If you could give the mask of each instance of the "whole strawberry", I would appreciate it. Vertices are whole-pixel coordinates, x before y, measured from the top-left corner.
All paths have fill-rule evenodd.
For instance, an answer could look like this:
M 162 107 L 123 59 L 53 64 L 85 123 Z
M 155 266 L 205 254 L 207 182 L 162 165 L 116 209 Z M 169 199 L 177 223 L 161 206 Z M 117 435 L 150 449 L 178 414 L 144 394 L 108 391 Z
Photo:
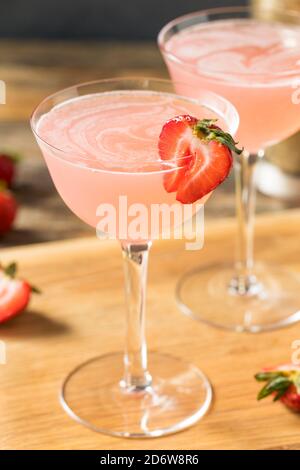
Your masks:
M 0 235 L 4 234 L 10 230 L 13 224 L 16 217 L 17 211 L 17 203 L 12 193 L 9 191 L 0 187 Z
M 270 395 L 274 395 L 274 402 L 279 400 L 290 409 L 295 412 L 300 412 L 300 367 L 292 364 L 285 364 L 287 365 L 282 365 L 275 368 L 269 368 L 255 375 L 256 380 L 266 382 L 266 384 L 259 392 L 257 399 L 260 400 Z
M 16 263 L 12 263 L 5 268 L 0 267 L 0 324 L 5 322 L 14 317 L 22 313 L 26 308 L 30 300 L 32 292 L 39 293 L 39 290 L 31 285 L 25 280 L 16 278 L 17 267 Z
M 14 181 L 16 170 L 17 157 L 10 155 L 2 153 L 0 153 L 0 180 L 5 182 L 8 187 L 11 187 Z

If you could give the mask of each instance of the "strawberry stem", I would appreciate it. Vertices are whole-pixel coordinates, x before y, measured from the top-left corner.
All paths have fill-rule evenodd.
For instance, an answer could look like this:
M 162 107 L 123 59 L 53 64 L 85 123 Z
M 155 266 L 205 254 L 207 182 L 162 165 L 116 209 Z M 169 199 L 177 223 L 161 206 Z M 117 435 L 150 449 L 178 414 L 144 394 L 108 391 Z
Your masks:
M 12 262 L 7 266 L 5 267 L 4 272 L 7 276 L 13 279 L 15 277 L 17 270 L 17 264 L 16 262 Z
M 239 155 L 243 152 L 244 148 L 240 149 L 235 145 L 239 142 L 235 142 L 232 136 L 216 126 L 217 119 L 202 119 L 197 122 L 193 129 L 193 133 L 198 137 L 206 141 L 214 141 L 218 142 L 227 147 L 232 151 Z
M 41 294 L 42 292 L 39 288 L 31 284 L 30 283 L 31 292 L 35 293 L 36 294 Z

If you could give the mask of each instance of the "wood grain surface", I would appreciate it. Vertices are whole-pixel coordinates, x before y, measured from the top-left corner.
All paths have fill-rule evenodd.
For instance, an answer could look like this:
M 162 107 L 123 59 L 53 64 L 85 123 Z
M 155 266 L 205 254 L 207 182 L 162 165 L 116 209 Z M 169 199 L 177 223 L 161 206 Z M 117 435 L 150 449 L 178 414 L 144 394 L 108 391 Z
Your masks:
M 45 164 L 30 129 L 29 118 L 35 106 L 48 95 L 65 87 L 84 81 L 121 76 L 146 76 L 167 78 L 168 74 L 156 44 L 152 42 L 64 41 L 17 41 L 1 39 L 0 44 L 0 80 L 5 81 L 7 90 L 7 103 L 0 106 L 0 152 L 4 150 L 18 152 L 23 158 L 18 169 L 17 183 L 14 189 L 19 202 L 20 208 L 14 231 L 1 238 L 0 246 L 9 246 L 55 240 L 92 234 L 90 228 L 79 220 L 67 209 L 55 190 L 47 171 Z M 234 216 L 234 187 L 232 175 L 218 190 L 207 206 L 206 215 L 209 218 Z M 298 206 L 299 202 L 285 202 L 258 195 L 257 206 L 258 212 L 281 210 Z
M 291 413 L 279 403 L 275 404 L 270 400 L 258 403 L 256 397 L 259 386 L 252 377 L 263 366 L 289 361 L 291 356 L 291 342 L 300 338 L 300 324 L 274 332 L 255 335 L 224 332 L 194 321 L 180 314 L 175 304 L 174 293 L 176 282 L 183 272 L 195 265 L 232 260 L 234 246 L 234 222 L 229 220 L 206 223 L 206 240 L 204 249 L 197 253 L 184 251 L 182 241 L 159 242 L 155 243 L 150 258 L 149 276 L 147 332 L 150 349 L 176 355 L 199 366 L 209 376 L 214 388 L 214 403 L 208 414 L 196 425 L 188 430 L 168 437 L 149 440 L 129 440 L 110 437 L 95 433 L 71 420 L 60 407 L 58 394 L 63 378 L 77 364 L 94 356 L 122 349 L 124 309 L 123 296 L 123 281 L 120 250 L 116 242 L 101 242 L 95 238 L 86 238 L 61 242 L 53 242 L 3 250 L 2 261 L 18 260 L 21 274 L 43 289 L 43 294 L 35 297 L 28 312 L 0 327 L 0 340 L 5 342 L 7 349 L 7 365 L 0 365 L 0 449 L 268 449 L 300 449 L 300 416 Z M 267 262 L 279 262 L 300 274 L 300 255 L 299 246 L 300 212 L 296 210 L 282 214 L 265 216 L 257 221 L 257 257 Z

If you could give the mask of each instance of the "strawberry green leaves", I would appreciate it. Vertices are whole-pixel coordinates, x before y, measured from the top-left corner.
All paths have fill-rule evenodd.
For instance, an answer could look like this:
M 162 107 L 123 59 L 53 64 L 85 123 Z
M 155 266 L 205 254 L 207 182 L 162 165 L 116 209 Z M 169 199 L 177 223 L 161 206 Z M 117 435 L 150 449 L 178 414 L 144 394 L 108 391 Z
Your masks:
M 292 365 L 282 366 L 269 370 L 263 371 L 255 375 L 255 379 L 259 382 L 267 382 L 258 393 L 257 399 L 260 400 L 272 395 L 274 401 L 281 400 L 286 406 L 294 411 L 300 412 L 300 369 Z
M 280 373 L 276 374 L 270 374 L 270 378 L 267 379 L 267 384 L 262 388 L 258 394 L 257 399 L 260 400 L 274 393 L 274 401 L 278 400 L 287 392 L 288 388 L 292 385 L 292 381 L 286 377 L 285 377 Z M 255 380 L 261 380 L 261 378 L 258 379 L 257 376 L 261 376 L 258 373 Z
M 218 119 L 202 119 L 197 122 L 193 129 L 193 133 L 198 137 L 207 141 L 215 141 L 220 143 L 224 145 L 234 152 L 239 155 L 243 152 L 244 148 L 240 149 L 236 147 L 237 142 L 235 142 L 233 138 L 230 134 L 225 132 L 221 129 L 215 125 Z

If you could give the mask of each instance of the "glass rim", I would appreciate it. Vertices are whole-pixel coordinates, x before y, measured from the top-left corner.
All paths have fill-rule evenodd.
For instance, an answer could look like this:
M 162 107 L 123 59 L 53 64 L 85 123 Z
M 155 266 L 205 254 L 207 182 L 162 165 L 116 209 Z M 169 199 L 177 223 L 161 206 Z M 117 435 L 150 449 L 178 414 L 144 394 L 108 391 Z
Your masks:
M 89 86 L 100 84 L 106 84 L 121 82 L 135 82 L 144 81 L 159 83 L 173 86 L 179 84 L 189 86 L 182 82 L 173 82 L 172 80 L 153 77 L 135 76 L 129 77 L 118 77 L 101 79 L 78 83 L 61 89 L 43 98 L 35 107 L 30 116 L 30 127 L 37 141 L 41 141 L 54 152 L 59 153 L 59 155 L 54 155 L 55 158 L 62 159 L 67 163 L 75 166 L 79 166 L 86 170 L 90 170 L 90 167 L 84 166 L 77 162 L 72 161 L 64 157 L 74 154 L 74 152 L 61 149 L 50 143 L 40 136 L 36 128 L 35 119 L 36 115 L 41 107 L 50 100 L 61 95 L 66 92 Z M 169 167 L 156 169 L 150 171 L 136 170 L 130 171 L 126 166 L 124 170 L 107 168 L 92 168 L 95 172 L 118 173 L 124 173 L 128 174 L 133 173 L 143 174 L 148 173 L 165 173 L 174 171 L 184 167 L 178 165 L 170 166 L 171 160 L 163 160 L 159 159 L 145 162 L 146 165 L 149 164 L 167 165 L 169 161 Z M 200 90 L 206 96 L 216 99 L 218 103 L 223 103 L 234 115 L 235 124 L 228 131 L 234 136 L 238 129 L 240 121 L 239 114 L 235 106 L 228 100 L 222 96 L 209 90 Z M 225 120 L 227 125 L 226 116 L 223 116 L 219 110 L 208 107 L 208 105 L 201 103 L 201 99 L 193 98 L 178 94 L 174 91 L 166 92 L 168 91 L 151 90 L 160 93 L 168 93 L 185 100 L 192 102 L 200 107 L 204 107 L 214 112 Z M 87 154 L 81 154 L 82 157 L 87 157 Z M 136 88 L 136 91 L 142 91 L 144 90 Z M 119 91 L 129 91 L 125 89 Z M 182 157 L 181 161 L 187 157 Z M 114 92 L 119 90 L 110 90 Z
M 160 51 L 171 60 L 190 69 L 195 70 L 194 64 L 189 64 L 180 58 L 175 54 L 167 50 L 165 46 L 167 42 L 165 38 L 168 32 L 170 32 L 174 26 L 177 26 L 181 23 L 197 17 L 203 17 L 215 14 L 245 13 L 249 12 L 253 12 L 253 7 L 249 6 L 230 6 L 226 7 L 210 8 L 196 11 L 186 14 L 177 17 L 165 24 L 158 33 L 157 40 Z M 283 12 L 287 17 L 296 18 L 299 20 L 299 32 L 300 30 L 300 13 L 295 10 L 274 7 L 271 11 L 277 13 Z M 300 69 L 296 70 L 281 72 L 274 72 L 269 74 L 270 76 L 281 77 L 294 77 L 300 73 Z M 233 72 L 222 72 L 222 76 L 226 77 L 231 76 L 235 77 L 248 75 L 246 72 Z M 222 81 L 222 78 L 217 73 L 213 75 L 207 75 L 207 77 L 217 81 Z M 263 77 L 265 74 L 257 72 L 251 74 L 251 77 Z M 273 24 L 281 24 L 280 20 L 276 19 Z M 292 24 L 281 22 L 288 27 L 294 26 Z M 263 22 L 267 22 L 262 18 L 255 18 Z M 188 25 L 188 27 L 193 26 L 198 23 Z M 263 11 L 268 11 L 266 7 Z M 216 19 L 211 21 L 220 21 Z M 186 29 L 184 26 L 182 30 Z M 210 19 L 206 22 L 209 23 Z

